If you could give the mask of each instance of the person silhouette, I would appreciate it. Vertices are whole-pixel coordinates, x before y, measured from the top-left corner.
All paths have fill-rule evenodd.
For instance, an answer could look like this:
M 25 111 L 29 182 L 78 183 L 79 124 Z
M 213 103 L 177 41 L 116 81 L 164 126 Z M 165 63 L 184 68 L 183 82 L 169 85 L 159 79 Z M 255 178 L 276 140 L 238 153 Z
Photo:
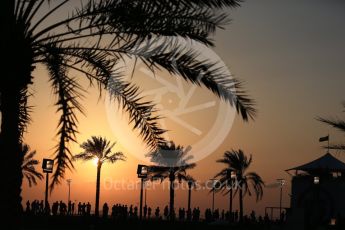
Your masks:
M 32 214 L 36 214 L 35 211 L 35 199 L 31 204 L 31 210 Z
M 103 208 L 103 218 L 107 218 L 108 216 L 109 208 L 107 203 L 104 203 Z
M 82 205 L 80 201 L 78 204 L 78 208 L 76 209 L 78 209 L 77 213 L 78 215 L 82 215 Z
M 46 202 L 44 207 L 44 211 L 45 215 L 50 215 L 50 213 L 51 211 L 49 202 Z
M 55 217 L 56 216 L 58 212 L 58 208 L 59 204 L 57 201 L 53 203 L 52 208 L 52 213 Z
M 196 221 L 199 221 L 200 219 L 200 209 L 201 208 L 197 207 L 196 212 L 197 216 L 196 214 Z
M 132 217 L 133 217 L 133 207 L 134 206 L 130 205 L 129 212 L 129 216 Z
M 124 206 L 123 207 L 123 211 L 122 209 L 123 214 L 123 218 L 126 219 L 127 219 L 128 215 L 128 206 L 126 205 Z
M 265 224 L 268 224 L 270 221 L 270 219 L 267 213 L 265 213 L 264 220 Z
M 44 212 L 44 203 L 42 199 L 41 202 L 39 204 L 39 211 L 37 211 L 41 214 L 45 213 Z
M 73 202 L 69 201 L 68 202 L 67 215 L 71 215 L 72 207 L 72 203 Z
M 239 214 L 237 209 L 234 214 L 234 221 L 237 222 L 238 222 Z
M 26 203 L 26 211 L 25 209 L 26 214 L 30 214 L 31 212 L 30 203 L 29 199 Z
M 187 220 L 190 221 L 191 221 L 192 217 L 192 214 L 191 209 L 188 209 L 187 212 Z
M 282 211 L 280 216 L 280 220 L 281 222 L 285 222 L 285 211 Z
M 151 207 L 148 207 L 148 219 L 152 218 L 151 217 L 151 213 L 152 211 Z
M 168 206 L 165 206 L 164 211 L 164 215 L 165 219 L 168 219 L 169 213 L 169 211 Z
M 87 216 L 90 216 L 91 214 L 91 204 L 88 202 L 86 206 L 86 212 Z
M 146 220 L 147 212 L 147 206 L 146 203 L 143 209 L 145 210 L 143 210 L 144 212 L 144 217 Z
M 160 216 L 160 210 L 158 206 L 155 211 L 155 216 L 157 220 Z
M 85 216 L 86 214 L 86 206 L 85 202 L 84 202 L 81 207 L 82 209 L 81 208 L 82 212 L 82 215 Z
M 136 205 L 134 208 L 134 217 L 137 218 L 138 216 L 138 209 Z
M 256 222 L 256 214 L 254 210 L 253 209 L 250 215 L 250 218 L 252 222 Z

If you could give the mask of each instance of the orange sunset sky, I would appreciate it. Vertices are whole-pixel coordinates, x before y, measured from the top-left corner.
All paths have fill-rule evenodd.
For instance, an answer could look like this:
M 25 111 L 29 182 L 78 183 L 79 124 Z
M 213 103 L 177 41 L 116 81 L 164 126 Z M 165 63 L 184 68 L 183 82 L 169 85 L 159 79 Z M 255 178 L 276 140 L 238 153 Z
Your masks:
M 233 21 L 223 30 L 219 30 L 215 36 L 215 45 L 212 55 L 218 56 L 235 76 L 245 81 L 249 94 L 257 101 L 258 115 L 255 121 L 244 123 L 237 115 L 232 123 L 234 111 L 227 105 L 221 102 L 206 89 L 196 88 L 162 72 L 158 72 L 159 79 L 165 79 L 165 86 L 169 84 L 168 91 L 153 91 L 162 87 L 162 82 L 152 78 L 149 72 L 139 65 L 132 80 L 140 85 L 143 93 L 149 99 L 156 99 L 165 119 L 161 125 L 169 129 L 168 137 L 185 146 L 191 145 L 194 150 L 193 154 L 198 166 L 189 173 L 202 182 L 213 177 L 223 166 L 215 162 L 226 150 L 242 148 L 244 152 L 253 156 L 252 170 L 261 175 L 267 184 L 274 183 L 277 178 L 286 178 L 287 184 L 284 188 L 283 206 L 289 207 L 290 177 L 284 170 L 322 156 L 325 152 L 318 141 L 319 137 L 329 134 L 331 142 L 341 142 L 345 138 L 335 130 L 317 121 L 315 117 L 344 117 L 341 104 L 344 99 L 345 71 L 345 28 L 342 24 L 345 20 L 345 2 L 341 0 L 248 0 L 243 3 L 242 7 L 229 11 Z M 136 166 L 144 161 L 145 151 L 140 140 L 128 125 L 127 116 L 107 103 L 105 94 L 99 99 L 97 89 L 90 87 L 83 101 L 87 116 L 79 115 L 79 144 L 93 135 L 100 135 L 117 142 L 114 151 L 124 151 L 128 161 L 102 167 L 101 202 L 139 205 L 139 190 L 132 187 L 132 183 L 137 183 Z M 55 99 L 52 93 L 44 67 L 38 67 L 35 71 L 36 78 L 32 89 L 34 96 L 29 100 L 34 110 L 25 140 L 37 153 L 38 160 L 51 157 L 57 140 L 55 136 L 58 116 L 54 105 Z M 94 203 L 95 194 L 96 166 L 91 162 L 86 163 L 76 162 L 74 171 L 68 171 L 65 178 L 71 178 L 71 200 Z M 257 204 L 253 198 L 245 198 L 245 212 L 254 210 L 262 214 L 265 206 L 278 206 L 279 196 L 278 188 L 266 188 L 263 199 Z M 169 191 L 156 184 L 156 189 L 150 189 L 147 193 L 147 204 L 152 207 L 168 205 Z M 23 204 L 28 200 L 44 199 L 44 180 L 36 186 L 29 188 L 27 182 L 23 183 Z M 193 192 L 192 205 L 202 208 L 211 207 L 211 195 L 206 190 Z M 183 110 L 205 103 L 209 105 L 195 111 L 191 110 L 181 115 L 178 121 L 170 116 L 181 104 L 181 100 L 187 97 L 189 91 L 192 95 Z M 67 184 L 64 180 L 51 194 L 50 201 L 67 200 Z M 187 207 L 187 191 L 179 188 L 176 193 L 176 207 Z M 216 194 L 216 208 L 228 209 L 228 197 Z M 76 154 L 81 151 L 78 144 L 72 144 L 72 150 Z M 345 160 L 344 154 L 333 152 L 340 159 Z M 238 204 L 236 196 L 234 204 L 236 209 Z M 129 61 L 126 70 L 130 70 L 131 66 Z

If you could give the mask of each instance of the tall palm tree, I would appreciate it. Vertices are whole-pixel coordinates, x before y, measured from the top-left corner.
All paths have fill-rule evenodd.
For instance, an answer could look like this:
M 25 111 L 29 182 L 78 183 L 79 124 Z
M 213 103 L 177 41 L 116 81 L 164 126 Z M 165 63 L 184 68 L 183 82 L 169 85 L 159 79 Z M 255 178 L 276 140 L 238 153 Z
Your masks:
M 36 151 L 30 151 L 30 147 L 26 144 L 23 144 L 21 148 L 21 153 L 23 154 L 24 158 L 21 168 L 22 168 L 22 170 L 24 178 L 26 178 L 29 184 L 29 188 L 30 187 L 37 184 L 37 179 L 41 180 L 43 179 L 43 175 L 39 172 L 35 170 L 37 169 L 35 168 L 40 162 L 34 158 L 36 154 Z
M 188 182 L 187 170 L 194 168 L 197 165 L 194 163 L 187 163 L 193 157 L 188 155 L 189 150 L 190 152 L 191 147 L 184 148 L 183 146 L 177 145 L 173 142 L 167 142 L 160 145 L 155 151 L 152 152 L 147 156 L 151 157 L 151 161 L 157 165 L 150 166 L 150 177 L 154 179 L 160 179 L 162 182 L 165 178 L 169 180 L 169 192 L 170 196 L 169 207 L 170 220 L 174 220 L 175 214 L 174 208 L 175 188 L 175 181 L 178 180 L 178 182 L 186 181 Z
M 225 189 L 229 185 L 231 186 L 228 193 L 232 193 L 234 187 L 235 191 L 234 197 L 238 191 L 239 194 L 240 220 L 242 223 L 243 217 L 243 199 L 247 192 L 250 196 L 252 193 L 250 188 L 250 184 L 255 194 L 257 201 L 261 200 L 263 195 L 263 189 L 264 183 L 261 177 L 257 173 L 253 172 L 247 172 L 252 162 L 252 155 L 248 158 L 240 148 L 238 151 L 234 150 L 228 151 L 225 152 L 222 159 L 217 160 L 218 163 L 226 164 L 226 168 L 223 169 L 215 176 L 220 178 L 221 185 L 219 189 Z M 234 171 L 236 174 L 236 178 L 233 178 L 229 172 Z
M 151 71 L 162 68 L 168 71 L 174 76 L 179 76 L 192 83 L 204 86 L 236 108 L 245 121 L 255 116 L 253 101 L 247 96 L 240 82 L 226 74 L 226 69 L 208 60 L 202 59 L 197 50 L 189 45 L 189 40 L 212 46 L 211 34 L 228 22 L 228 16 L 222 9 L 239 6 L 240 0 L 211 0 L 205 1 L 187 0 L 83 0 L 78 2 L 73 0 L 50 1 L 44 0 L 1 0 L 0 11 L 2 35 L 0 41 L 3 58 L 0 64 L 2 76 L 0 80 L 0 103 L 1 119 L 0 152 L 12 152 L 4 155 L 6 166 L 1 168 L 1 174 L 7 174 L 4 183 L 8 185 L 5 195 L 0 198 L 8 217 L 18 216 L 21 208 L 21 184 L 23 176 L 21 170 L 23 158 L 20 154 L 20 145 L 29 120 L 31 109 L 28 104 L 28 100 L 32 94 L 32 86 L 37 73 L 33 71 L 41 65 L 48 70 L 48 77 L 56 99 L 56 109 L 60 116 L 57 133 L 58 139 L 55 150 L 55 167 L 51 187 L 61 182 L 64 177 L 66 168 L 73 168 L 71 157 L 70 144 L 76 142 L 77 126 L 77 114 L 85 112 L 80 100 L 88 87 L 79 84 L 79 77 L 85 77 L 92 86 L 97 86 L 100 91 L 107 90 L 114 100 L 120 103 L 121 107 L 129 113 L 134 128 L 138 128 L 142 137 L 153 149 L 162 142 L 161 135 L 164 131 L 157 124 L 158 115 L 155 115 L 154 104 L 140 100 L 137 86 L 123 80 L 121 69 L 116 65 L 126 57 L 142 60 Z M 18 222 L 4 218 L 13 224 Z
M 332 119 L 318 118 L 318 120 L 331 126 L 335 128 L 344 133 L 345 133 L 345 120 L 339 119 Z M 336 150 L 345 151 L 345 143 L 341 144 L 333 144 L 329 146 L 330 149 L 332 149 Z M 343 106 L 345 110 L 345 102 L 343 102 Z M 326 147 L 328 148 L 328 146 Z
M 116 143 L 112 143 L 105 138 L 93 136 L 92 137 L 80 145 L 80 146 L 84 151 L 78 154 L 73 157 L 74 160 L 79 160 L 88 161 L 92 160 L 97 159 L 97 175 L 96 188 L 95 211 L 95 216 L 99 217 L 99 206 L 100 188 L 100 184 L 101 170 L 103 163 L 110 163 L 114 164 L 116 162 L 120 160 L 124 162 L 126 158 L 122 152 L 112 152 L 112 148 L 114 147 Z

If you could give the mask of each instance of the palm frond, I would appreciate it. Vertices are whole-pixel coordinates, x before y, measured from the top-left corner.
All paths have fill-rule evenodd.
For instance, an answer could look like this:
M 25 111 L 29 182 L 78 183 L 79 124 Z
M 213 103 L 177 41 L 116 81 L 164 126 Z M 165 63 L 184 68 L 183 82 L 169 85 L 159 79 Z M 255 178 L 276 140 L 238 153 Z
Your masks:
M 117 152 L 115 153 L 114 153 L 109 156 L 108 155 L 104 157 L 104 162 L 107 162 L 114 163 L 118 161 L 124 161 L 126 160 L 126 156 L 121 152 Z
M 82 153 L 81 153 L 74 155 L 72 159 L 75 161 L 78 160 L 88 161 L 93 159 L 97 157 L 97 156 L 88 152 L 86 152 L 88 153 L 84 152 Z
M 24 159 L 21 167 L 24 178 L 28 179 L 29 187 L 33 186 L 31 185 L 36 185 L 37 183 L 36 179 L 40 179 L 39 180 L 43 179 L 43 175 L 40 172 L 36 171 L 35 166 L 39 165 L 39 161 L 35 159 L 34 158 L 36 154 L 36 151 L 30 151 L 30 147 L 28 145 L 24 144 L 22 144 L 21 147 L 21 153 L 24 157 Z
M 229 74 L 228 69 L 224 66 L 219 66 L 219 63 L 211 61 L 201 57 L 201 54 L 193 48 L 188 48 L 184 45 L 183 47 L 177 39 L 169 39 L 160 43 L 147 41 L 140 45 L 135 46 L 135 49 L 126 47 L 127 46 L 121 47 L 119 51 L 124 52 L 130 55 L 138 56 L 147 66 L 152 71 L 162 68 L 170 72 L 172 75 L 181 76 L 187 81 L 200 86 L 202 85 L 222 99 L 228 102 L 231 106 L 235 107 L 238 113 L 242 116 L 243 120 L 247 121 L 255 118 L 256 112 L 254 100 L 249 97 L 243 87 L 243 83 Z
M 47 54 L 46 55 L 46 65 L 48 69 L 50 78 L 54 93 L 57 97 L 57 103 L 56 101 L 57 110 L 61 115 L 58 126 L 59 130 L 57 134 L 59 137 L 59 142 L 56 146 L 55 155 L 55 164 L 56 168 L 54 173 L 52 182 L 50 186 L 52 190 L 55 185 L 60 183 L 61 178 L 64 178 L 65 170 L 66 168 L 71 169 L 73 168 L 72 156 L 69 145 L 72 141 L 76 143 L 77 125 L 78 121 L 76 115 L 76 111 L 84 113 L 82 105 L 78 101 L 82 96 L 81 92 L 82 90 L 76 79 L 68 77 L 66 68 L 63 67 L 64 60 L 60 53 L 59 48 L 53 46 L 51 47 L 46 47 Z
M 99 25 L 98 30 L 119 34 L 123 34 L 129 36 L 128 40 L 135 36 L 135 40 L 140 40 L 152 34 L 163 36 L 178 36 L 185 37 L 202 42 L 206 44 L 212 44 L 211 40 L 208 38 L 210 34 L 214 33 L 215 29 L 222 26 L 228 22 L 227 15 L 219 12 L 216 9 L 227 7 L 233 7 L 238 6 L 240 1 L 195 1 L 191 2 L 185 1 L 163 1 L 159 0 L 121 1 L 107 0 L 109 1 L 90 1 L 80 10 L 72 14 L 71 18 L 76 19 L 81 21 L 80 25 L 87 25 L 92 28 L 95 25 Z
M 177 145 L 176 146 L 174 142 L 164 142 L 158 146 L 155 150 L 147 154 L 146 156 L 151 158 L 151 162 L 152 162 L 161 166 L 172 168 L 179 168 L 177 169 L 182 170 L 191 169 L 187 167 L 194 167 L 195 165 L 194 164 L 190 164 L 187 162 L 193 158 L 191 155 L 187 156 L 191 148 L 189 145 L 186 149 L 182 146 Z
M 140 134 L 145 142 L 153 149 L 165 142 L 161 135 L 166 131 L 159 127 L 158 120 L 161 118 L 157 115 L 153 115 L 157 112 L 154 108 L 154 106 L 152 103 L 143 101 L 138 92 L 138 88 L 131 85 L 120 80 L 121 79 L 111 78 L 108 83 L 107 89 L 110 94 L 111 98 L 120 104 L 129 114 L 130 120 L 130 124 L 134 125 L 133 129 L 140 129 Z
M 261 199 L 262 199 L 263 193 L 263 188 L 265 184 L 264 183 L 262 179 L 257 173 L 253 172 L 250 172 L 245 176 L 247 181 L 251 183 L 255 193 L 257 201 Z
M 345 120 L 342 120 L 338 118 L 332 119 L 327 119 L 319 117 L 318 116 L 317 120 L 326 124 L 333 127 L 334 128 L 344 133 L 345 133 Z M 332 144 L 329 146 L 324 146 L 324 148 L 328 149 L 341 150 L 341 151 L 345 150 L 345 144 Z M 345 109 L 345 100 L 342 104 Z
M 30 114 L 32 110 L 32 106 L 29 106 L 28 103 L 28 99 L 31 95 L 32 94 L 28 92 L 28 88 L 26 87 L 20 91 L 19 118 L 19 125 L 18 129 L 20 133 L 20 138 L 22 141 L 23 137 L 23 136 L 27 129 L 27 127 L 30 123 L 31 119 Z
M 115 146 L 116 142 L 112 143 L 105 138 L 100 136 L 92 136 L 92 137 L 81 144 L 80 146 L 84 151 L 81 153 L 73 156 L 73 160 L 80 160 L 87 161 L 91 160 L 95 158 L 98 158 L 99 162 L 101 165 L 106 162 L 114 163 L 117 161 L 124 161 L 126 160 L 126 156 L 121 152 L 113 152 L 112 154 L 112 148 Z
M 336 150 L 341 150 L 341 151 L 345 150 L 345 145 L 343 144 L 334 144 L 330 145 L 328 148 L 328 146 L 324 146 L 324 148 Z
M 183 2 L 186 4 L 194 4 L 198 6 L 204 6 L 212 8 L 216 8 L 233 7 L 239 7 L 241 2 L 244 0 L 184 0 L 179 2 Z
M 317 120 L 335 128 L 342 132 L 345 132 L 345 122 L 344 120 L 336 119 L 328 119 L 320 118 L 321 117 L 317 118 Z
M 140 134 L 146 143 L 153 148 L 160 144 L 164 141 L 161 136 L 166 131 L 158 127 L 160 125 L 156 122 L 161 118 L 154 114 L 157 112 L 154 108 L 154 104 L 143 101 L 139 94 L 139 89 L 123 81 L 118 75 L 114 67 L 115 59 L 107 59 L 105 54 L 98 50 L 86 49 L 78 50 L 78 46 L 74 47 L 63 48 L 59 49 L 60 54 L 67 55 L 75 60 L 70 64 L 65 64 L 66 67 L 71 67 L 82 62 L 84 63 L 79 71 L 84 73 L 89 78 L 90 82 L 96 80 L 101 91 L 104 86 L 113 100 L 118 103 L 129 113 L 130 121 L 133 125 L 133 129 L 140 129 Z

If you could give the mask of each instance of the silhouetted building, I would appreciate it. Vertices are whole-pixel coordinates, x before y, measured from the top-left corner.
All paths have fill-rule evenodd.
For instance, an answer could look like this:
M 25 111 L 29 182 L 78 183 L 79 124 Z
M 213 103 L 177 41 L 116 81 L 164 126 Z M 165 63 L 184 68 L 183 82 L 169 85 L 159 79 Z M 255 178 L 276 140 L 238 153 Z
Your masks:
M 304 225 L 304 227 L 312 229 L 315 226 L 333 224 L 336 219 L 345 217 L 345 163 L 332 156 L 330 153 L 326 153 L 325 155 L 315 160 L 303 165 L 286 170 L 292 176 L 291 209 L 287 218 L 289 222 L 299 223 Z

